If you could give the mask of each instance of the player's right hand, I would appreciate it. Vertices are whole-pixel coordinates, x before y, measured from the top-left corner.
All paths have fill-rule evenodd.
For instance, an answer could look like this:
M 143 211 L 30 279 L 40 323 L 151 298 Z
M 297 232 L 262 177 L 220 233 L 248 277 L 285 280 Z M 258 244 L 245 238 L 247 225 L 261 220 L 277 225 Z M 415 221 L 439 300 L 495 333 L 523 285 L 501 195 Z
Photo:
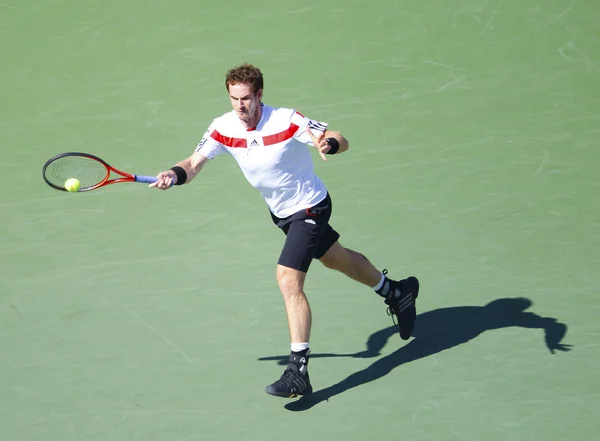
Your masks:
M 175 172 L 171 170 L 167 170 L 162 172 L 157 175 L 157 181 L 149 185 L 149 187 L 154 187 L 162 190 L 166 190 L 172 187 L 176 183 L 177 179 Z

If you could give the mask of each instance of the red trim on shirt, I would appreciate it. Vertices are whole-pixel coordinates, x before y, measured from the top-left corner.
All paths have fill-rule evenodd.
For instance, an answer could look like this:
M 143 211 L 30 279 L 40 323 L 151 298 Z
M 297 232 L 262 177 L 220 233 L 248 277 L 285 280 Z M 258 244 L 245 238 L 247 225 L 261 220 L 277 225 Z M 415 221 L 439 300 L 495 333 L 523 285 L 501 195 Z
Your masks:
M 291 123 L 288 129 L 276 134 L 263 137 L 263 145 L 265 146 L 280 143 L 292 138 L 299 128 L 300 127 L 292 123 Z
M 228 147 L 239 148 L 247 148 L 247 140 L 242 138 L 227 137 L 221 134 L 215 129 L 210 135 L 213 139 L 222 144 Z

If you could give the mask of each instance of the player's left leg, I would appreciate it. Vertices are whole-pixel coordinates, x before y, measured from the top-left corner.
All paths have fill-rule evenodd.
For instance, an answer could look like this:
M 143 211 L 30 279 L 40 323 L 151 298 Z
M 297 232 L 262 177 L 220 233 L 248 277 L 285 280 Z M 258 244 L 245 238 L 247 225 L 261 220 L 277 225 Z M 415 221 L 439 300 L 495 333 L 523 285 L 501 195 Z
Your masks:
M 336 270 L 357 281 L 374 289 L 376 293 L 385 299 L 385 303 L 389 306 L 388 314 L 396 316 L 400 335 L 402 339 L 408 339 L 412 334 L 416 320 L 416 298 L 418 297 L 419 283 L 415 277 L 399 280 L 392 280 L 387 277 L 387 270 L 378 271 L 364 255 L 342 246 L 337 240 L 340 235 L 330 228 L 335 234 L 328 232 L 323 236 L 322 241 L 324 245 L 320 244 L 315 257 L 319 259 L 327 268 Z M 328 237 L 337 238 L 334 244 L 327 244 Z
M 361 283 L 370 287 L 376 286 L 381 281 L 382 272 L 376 269 L 365 256 L 353 250 L 344 247 L 336 240 L 319 260 L 327 268 L 336 270 Z

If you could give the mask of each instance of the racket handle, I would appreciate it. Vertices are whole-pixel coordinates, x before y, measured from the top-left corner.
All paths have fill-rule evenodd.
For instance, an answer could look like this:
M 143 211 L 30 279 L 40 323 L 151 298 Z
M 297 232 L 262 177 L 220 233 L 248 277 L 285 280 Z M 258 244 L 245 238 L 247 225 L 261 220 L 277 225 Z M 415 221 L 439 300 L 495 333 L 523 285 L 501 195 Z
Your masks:
M 154 176 L 151 176 L 135 175 L 135 182 L 146 183 L 150 184 L 156 182 L 157 180 L 158 179 Z

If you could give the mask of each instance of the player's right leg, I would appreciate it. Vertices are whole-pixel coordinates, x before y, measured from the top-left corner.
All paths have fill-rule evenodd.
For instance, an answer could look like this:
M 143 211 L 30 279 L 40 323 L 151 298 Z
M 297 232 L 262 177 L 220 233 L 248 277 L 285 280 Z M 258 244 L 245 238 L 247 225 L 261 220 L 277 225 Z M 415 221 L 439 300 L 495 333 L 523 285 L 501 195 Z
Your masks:
M 295 396 L 308 394 L 312 392 L 307 366 L 310 354 L 309 345 L 311 322 L 311 313 L 309 304 L 304 291 L 304 282 L 306 275 L 322 237 L 327 228 L 331 212 L 331 202 L 328 195 L 324 200 L 308 210 L 302 210 L 285 219 L 280 219 L 272 215 L 274 222 L 286 233 L 286 240 L 279 258 L 277 268 L 277 281 L 284 299 L 288 321 L 291 341 L 291 350 L 289 363 L 281 378 L 267 387 L 266 392 L 272 395 L 291 398 Z
M 292 255 L 290 260 L 286 261 L 287 266 L 277 264 L 277 280 L 284 300 L 288 321 L 291 343 L 291 350 L 289 362 L 281 378 L 265 388 L 266 392 L 271 395 L 287 398 L 313 393 L 308 370 L 310 329 L 312 320 L 310 307 L 303 288 L 307 268 L 302 265 L 301 260 L 296 260 Z

